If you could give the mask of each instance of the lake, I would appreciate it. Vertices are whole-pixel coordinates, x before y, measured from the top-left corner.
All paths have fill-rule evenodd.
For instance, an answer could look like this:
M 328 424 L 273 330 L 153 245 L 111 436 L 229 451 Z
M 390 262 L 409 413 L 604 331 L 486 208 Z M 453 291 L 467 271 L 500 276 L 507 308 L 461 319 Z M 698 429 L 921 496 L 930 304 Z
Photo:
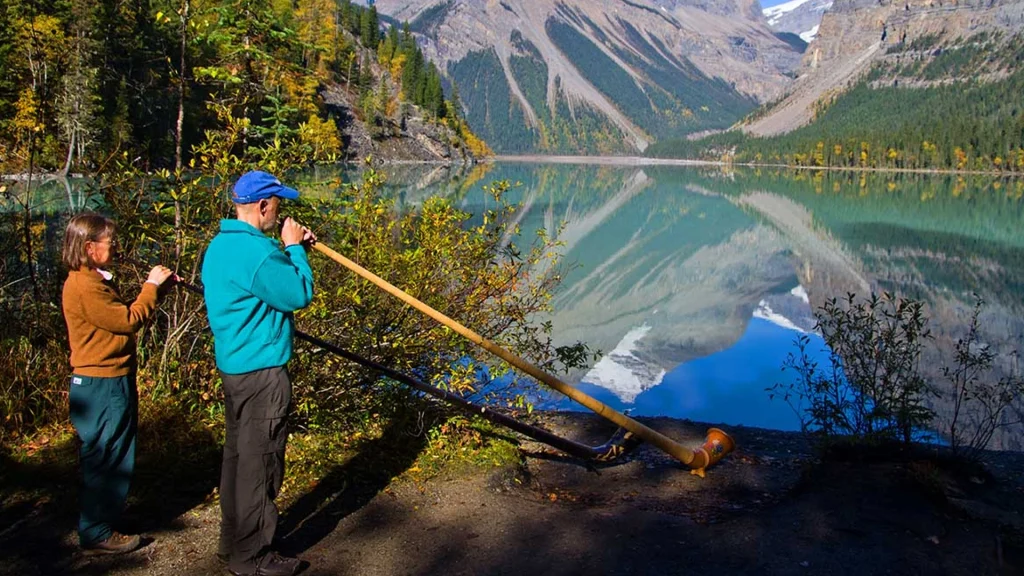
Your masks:
M 467 171 L 435 166 L 385 166 L 389 188 L 402 207 L 413 207 L 429 197 L 441 194 L 469 213 L 478 214 L 495 202 L 481 188 L 497 179 L 517 183 L 507 198 L 523 205 L 518 217 L 524 243 L 541 227 L 563 242 L 564 262 L 574 264 L 554 298 L 551 320 L 556 345 L 583 341 L 602 355 L 588 367 L 561 377 L 596 398 L 633 416 L 669 416 L 719 424 L 755 426 L 786 430 L 800 429 L 797 414 L 786 402 L 771 399 L 765 389 L 795 376 L 781 369 L 798 336 L 807 336 L 812 357 L 824 364 L 828 355 L 821 337 L 815 333 L 815 311 L 831 297 L 886 291 L 923 300 L 933 336 L 923 355 L 921 370 L 940 389 L 948 385 L 941 368 L 952 364 L 955 342 L 964 335 L 976 293 L 984 299 L 980 339 L 997 354 L 992 379 L 1015 371 L 1014 351 L 1024 347 L 1024 181 L 993 177 L 854 172 L 795 171 L 658 166 L 632 166 L 503 162 L 479 165 Z M 335 167 L 318 167 L 298 179 L 306 186 L 359 176 Z M 1019 450 L 1024 446 L 1024 433 L 1017 427 L 998 432 L 990 447 Z M 82 202 L 81 194 L 51 182 L 49 208 Z M 559 395 L 538 393 L 532 398 L 541 409 L 584 409 Z M 949 401 L 940 399 L 933 404 L 941 419 L 949 416 Z
M 795 411 L 783 401 L 770 399 L 766 387 L 795 377 L 781 369 L 798 336 L 807 335 L 812 358 L 824 364 L 828 356 L 823 340 L 815 332 L 815 311 L 829 298 L 886 291 L 923 300 L 933 336 L 922 357 L 922 372 L 939 388 L 949 385 L 940 368 L 952 364 L 955 341 L 964 336 L 975 293 L 984 299 L 980 339 L 997 353 L 996 365 L 990 377 L 996 378 L 1014 371 L 1013 351 L 1024 348 L 1024 182 L 1010 179 L 885 173 L 786 171 L 680 167 L 497 163 L 468 174 L 408 167 L 393 169 L 390 184 L 404 203 L 415 204 L 432 195 L 445 195 L 469 213 L 478 213 L 493 202 L 479 187 L 498 179 L 519 182 L 508 198 L 523 205 L 520 221 L 525 239 L 541 226 L 564 242 L 564 260 L 575 265 L 554 299 L 553 336 L 557 345 L 583 341 L 603 353 L 588 369 L 565 375 L 567 381 L 610 406 L 634 416 L 669 416 L 705 422 L 795 430 L 801 425 Z M 996 433 L 992 447 L 1021 450 L 1024 438 L 1019 427 Z M 555 393 L 535 398 L 540 408 L 584 409 Z M 949 403 L 939 399 L 934 406 L 940 418 L 948 417 Z

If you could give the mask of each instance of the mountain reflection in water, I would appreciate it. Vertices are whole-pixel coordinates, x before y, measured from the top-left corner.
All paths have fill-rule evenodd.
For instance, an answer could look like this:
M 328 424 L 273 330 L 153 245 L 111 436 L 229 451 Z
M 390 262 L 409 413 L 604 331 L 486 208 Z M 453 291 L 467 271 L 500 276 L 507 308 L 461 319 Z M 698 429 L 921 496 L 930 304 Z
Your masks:
M 945 385 L 940 368 L 951 363 L 956 339 L 962 337 L 975 292 L 985 298 L 981 337 L 999 355 L 993 379 L 1012 370 L 1010 352 L 1023 347 L 1024 252 L 1022 183 L 991 178 L 854 173 L 764 172 L 664 167 L 498 164 L 472 176 L 434 173 L 430 179 L 392 180 L 405 203 L 416 203 L 433 194 L 447 195 L 467 211 L 478 215 L 489 202 L 479 185 L 502 179 L 523 184 L 510 191 L 509 199 L 524 205 L 519 220 L 526 239 L 542 227 L 564 241 L 564 261 L 575 264 L 554 299 L 551 317 L 556 345 L 583 341 L 603 353 L 591 366 L 562 377 L 614 408 L 636 415 L 662 415 L 708 422 L 796 430 L 800 422 L 790 405 L 770 398 L 765 388 L 795 376 L 780 369 L 801 331 L 809 335 L 812 358 L 825 365 L 828 355 L 821 337 L 814 333 L 814 311 L 831 297 L 887 291 L 924 300 L 934 336 L 923 357 L 921 370 L 938 388 Z M 997 433 L 992 448 L 1021 449 L 1023 438 L 1019 427 Z M 535 398 L 540 408 L 583 409 L 559 395 L 544 393 Z M 938 399 L 934 407 L 941 418 L 949 417 L 949 405 Z

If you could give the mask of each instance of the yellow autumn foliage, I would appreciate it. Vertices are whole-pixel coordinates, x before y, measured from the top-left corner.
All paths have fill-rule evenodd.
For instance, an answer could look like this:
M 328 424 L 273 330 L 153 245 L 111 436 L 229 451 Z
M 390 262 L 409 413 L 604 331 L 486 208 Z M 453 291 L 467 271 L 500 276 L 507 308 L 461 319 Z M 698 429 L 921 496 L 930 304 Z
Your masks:
M 322 120 L 314 113 L 306 122 L 299 125 L 299 139 L 301 143 L 309 147 L 311 151 L 311 156 L 314 161 L 334 161 L 341 152 L 342 146 L 338 129 L 333 119 Z

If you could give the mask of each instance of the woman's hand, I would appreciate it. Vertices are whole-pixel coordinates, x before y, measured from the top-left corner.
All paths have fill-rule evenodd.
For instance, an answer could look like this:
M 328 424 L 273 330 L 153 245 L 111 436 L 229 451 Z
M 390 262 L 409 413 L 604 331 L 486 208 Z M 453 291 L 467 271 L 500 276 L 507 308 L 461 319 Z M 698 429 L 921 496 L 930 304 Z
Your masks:
M 159 265 L 152 268 L 145 282 L 154 284 L 159 287 L 171 277 L 175 275 L 169 268 Z

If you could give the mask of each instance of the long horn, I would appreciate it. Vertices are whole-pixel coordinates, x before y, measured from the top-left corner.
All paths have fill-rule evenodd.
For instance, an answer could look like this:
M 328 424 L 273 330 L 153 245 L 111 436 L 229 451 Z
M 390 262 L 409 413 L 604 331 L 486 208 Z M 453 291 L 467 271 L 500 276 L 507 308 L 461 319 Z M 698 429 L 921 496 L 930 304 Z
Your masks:
M 433 397 L 451 404 L 465 413 L 480 417 L 511 429 L 535 440 L 553 447 L 573 457 L 605 463 L 614 461 L 632 452 L 640 443 L 636 436 L 620 427 L 606 443 L 596 446 L 592 446 L 561 437 L 541 428 L 525 423 L 503 413 L 475 404 L 448 392 L 405 374 L 341 348 L 297 329 L 295 337 L 334 354 L 371 369 Z M 200 287 L 180 279 L 174 284 L 201 296 L 205 294 Z M 124 258 L 139 266 L 146 266 L 137 260 Z
M 403 291 L 322 243 L 318 242 L 312 245 L 315 249 L 413 307 L 526 373 L 635 435 L 642 440 L 656 446 L 692 469 L 692 473 L 704 477 L 705 468 L 715 463 L 734 449 L 735 443 L 729 435 L 717 428 L 709 429 L 704 444 L 699 448 L 687 448 L 664 435 L 623 414 L 557 378 L 545 372 L 533 364 L 501 347 Z

